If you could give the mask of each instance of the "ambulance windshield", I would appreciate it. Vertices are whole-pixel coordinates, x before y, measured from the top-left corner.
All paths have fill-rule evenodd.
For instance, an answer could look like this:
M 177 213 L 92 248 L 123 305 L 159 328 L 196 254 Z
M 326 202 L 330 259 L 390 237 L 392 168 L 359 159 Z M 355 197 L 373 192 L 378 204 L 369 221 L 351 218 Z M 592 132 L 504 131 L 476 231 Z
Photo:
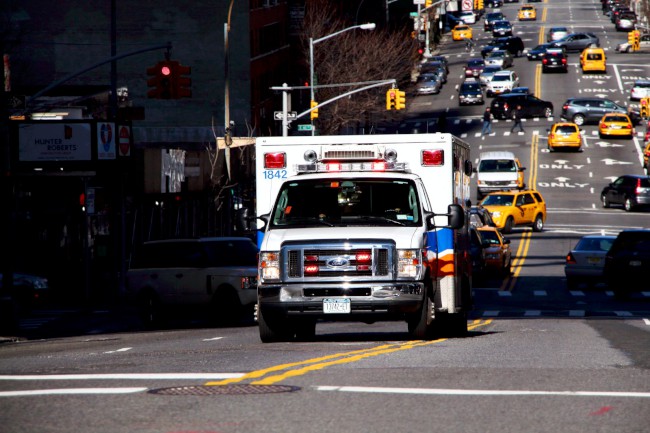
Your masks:
M 326 226 L 418 226 L 422 224 L 416 187 L 412 181 L 398 179 L 333 179 L 320 179 L 300 180 L 286 183 L 280 192 L 272 214 L 270 228 Z

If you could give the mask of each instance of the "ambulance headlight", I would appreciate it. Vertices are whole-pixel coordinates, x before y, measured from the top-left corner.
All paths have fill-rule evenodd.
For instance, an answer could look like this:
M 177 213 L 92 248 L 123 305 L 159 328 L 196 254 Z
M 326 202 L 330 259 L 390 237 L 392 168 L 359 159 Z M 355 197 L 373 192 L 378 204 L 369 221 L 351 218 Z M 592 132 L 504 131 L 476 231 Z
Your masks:
M 404 250 L 398 250 L 398 278 L 419 278 L 423 268 L 422 265 L 422 256 L 420 250 L 416 249 L 406 249 Z
M 316 151 L 312 150 L 307 150 L 306 152 L 305 150 L 304 157 L 305 161 L 312 163 L 317 161 L 317 155 Z
M 268 282 L 279 281 L 280 279 L 279 252 L 260 252 L 259 261 L 260 282 Z

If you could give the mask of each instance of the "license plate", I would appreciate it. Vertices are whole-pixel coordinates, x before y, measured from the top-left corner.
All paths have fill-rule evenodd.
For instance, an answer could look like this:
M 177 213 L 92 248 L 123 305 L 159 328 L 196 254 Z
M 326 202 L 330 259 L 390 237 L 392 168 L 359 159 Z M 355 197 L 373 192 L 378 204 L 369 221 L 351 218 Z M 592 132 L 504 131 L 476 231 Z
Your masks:
M 633 260 L 629 262 L 630 266 L 641 266 L 642 264 L 642 262 L 637 260 Z
M 588 262 L 591 264 L 599 264 L 601 262 L 601 258 L 599 257 L 588 257 Z
M 323 299 L 323 313 L 328 314 L 347 314 L 351 312 L 351 303 L 350 299 L 345 298 L 343 299 Z

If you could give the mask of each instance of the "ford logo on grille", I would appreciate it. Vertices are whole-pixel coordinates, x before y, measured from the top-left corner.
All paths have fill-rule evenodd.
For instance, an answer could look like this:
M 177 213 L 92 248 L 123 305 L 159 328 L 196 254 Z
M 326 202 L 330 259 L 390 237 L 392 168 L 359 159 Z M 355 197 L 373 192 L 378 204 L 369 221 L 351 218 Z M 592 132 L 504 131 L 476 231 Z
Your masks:
M 350 262 L 349 261 L 349 260 L 343 257 L 338 257 L 327 260 L 326 264 L 330 267 L 341 267 L 348 266 Z

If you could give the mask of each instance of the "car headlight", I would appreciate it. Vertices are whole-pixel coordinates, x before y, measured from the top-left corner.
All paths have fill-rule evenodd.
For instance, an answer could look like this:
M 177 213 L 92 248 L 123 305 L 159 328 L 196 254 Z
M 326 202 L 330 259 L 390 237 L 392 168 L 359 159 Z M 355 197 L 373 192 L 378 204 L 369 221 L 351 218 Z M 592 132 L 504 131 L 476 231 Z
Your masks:
M 502 214 L 502 212 L 497 210 L 498 211 L 493 211 L 492 214 L 493 218 L 500 218 Z

